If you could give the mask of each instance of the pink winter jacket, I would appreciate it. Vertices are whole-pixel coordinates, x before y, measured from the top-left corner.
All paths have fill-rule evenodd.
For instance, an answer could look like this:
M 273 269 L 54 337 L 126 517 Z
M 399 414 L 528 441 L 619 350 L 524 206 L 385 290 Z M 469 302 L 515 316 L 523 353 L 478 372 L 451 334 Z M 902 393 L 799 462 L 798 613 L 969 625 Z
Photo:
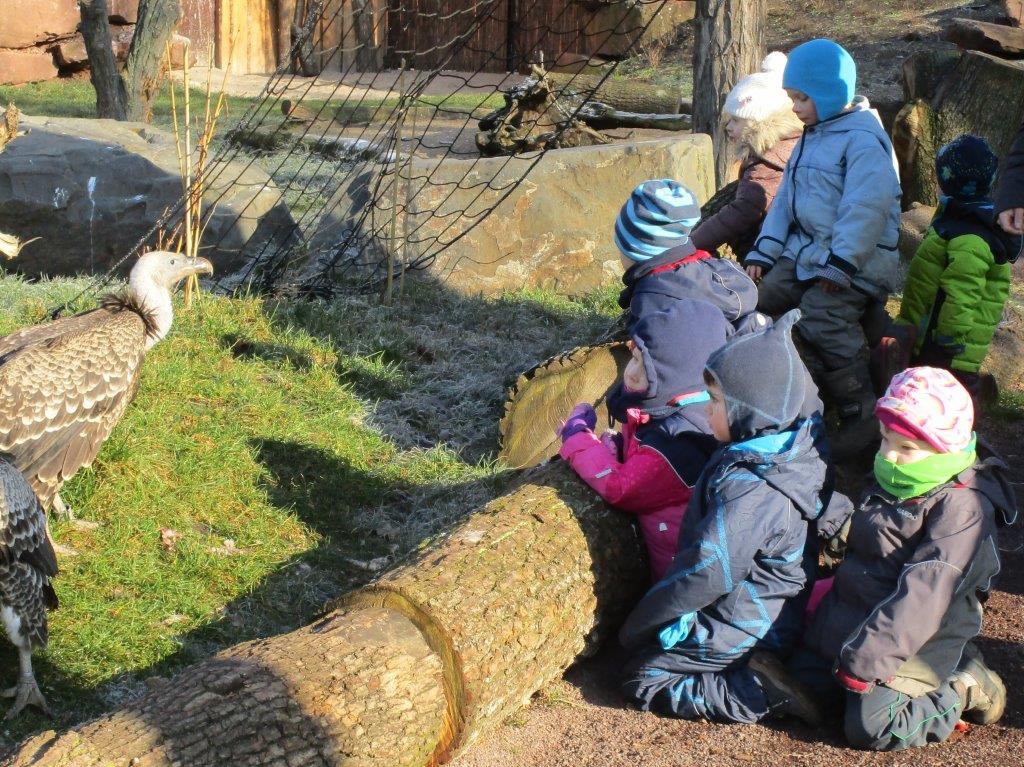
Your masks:
M 634 408 L 627 411 L 628 419 L 622 428 L 623 462 L 618 460 L 616 447 L 606 435 L 601 440 L 590 430 L 575 433 L 562 444 L 560 454 L 589 486 L 611 505 L 637 515 L 649 555 L 652 583 L 660 580 L 676 554 L 678 533 L 692 490 L 658 451 L 642 444 L 636 435 L 637 427 L 647 422 L 649 416 L 641 410 Z

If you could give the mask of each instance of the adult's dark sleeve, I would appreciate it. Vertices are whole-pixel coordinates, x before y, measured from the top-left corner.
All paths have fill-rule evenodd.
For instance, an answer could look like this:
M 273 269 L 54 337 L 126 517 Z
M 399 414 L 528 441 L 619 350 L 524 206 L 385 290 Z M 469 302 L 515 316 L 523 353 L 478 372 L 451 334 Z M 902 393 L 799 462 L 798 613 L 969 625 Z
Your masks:
M 995 211 L 996 215 L 1006 210 L 1016 208 L 1024 208 L 1024 123 L 1018 130 L 1010 151 L 1004 162 L 999 175 L 999 182 L 995 197 Z

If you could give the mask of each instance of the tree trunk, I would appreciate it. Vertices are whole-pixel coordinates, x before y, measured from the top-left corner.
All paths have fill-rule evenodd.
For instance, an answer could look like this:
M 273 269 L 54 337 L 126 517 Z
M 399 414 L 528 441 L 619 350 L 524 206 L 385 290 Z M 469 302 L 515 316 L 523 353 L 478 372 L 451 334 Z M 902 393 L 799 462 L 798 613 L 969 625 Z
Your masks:
M 727 95 L 741 77 L 759 70 L 765 51 L 764 35 L 767 15 L 767 0 L 697 0 L 693 74 L 693 115 L 694 131 L 711 134 L 714 144 L 717 184 L 721 188 L 729 179 L 731 158 L 722 120 L 722 110 Z
M 181 8 L 179 0 L 140 0 L 138 18 L 130 49 L 125 64 L 124 85 L 127 96 L 127 119 L 135 121 L 149 121 L 151 117 L 151 103 L 158 87 L 162 60 L 165 55 L 166 46 L 181 17 Z
M 682 103 L 681 93 L 679 89 L 634 82 L 608 79 L 601 83 L 601 78 L 594 75 L 547 72 L 547 77 L 557 95 L 561 95 L 563 91 L 573 91 L 589 101 L 599 101 L 614 108 L 630 112 L 654 114 L 678 114 Z
M 937 204 L 938 191 L 934 168 L 935 155 L 943 145 L 959 135 L 967 133 L 981 136 L 989 142 L 997 155 L 1005 157 L 1024 117 L 1024 67 L 980 52 L 965 51 L 935 84 L 933 93 L 918 92 L 918 99 L 906 105 L 897 118 L 893 132 L 894 146 L 900 163 L 905 205 L 915 202 L 931 205 Z
M 578 113 L 577 117 L 593 129 L 602 130 L 625 128 L 636 128 L 657 129 L 669 131 L 690 131 L 692 127 L 692 117 L 688 114 L 677 114 L 673 115 L 636 113 L 618 110 L 600 102 L 591 101 L 586 103 Z
M 12 765 L 91 767 L 113 764 L 158 767 L 175 764 L 280 767 L 292 766 L 409 767 L 440 764 L 529 701 L 530 696 L 612 632 L 646 579 L 641 547 L 628 517 L 603 505 L 561 462 L 537 471 L 512 492 L 475 512 L 409 562 L 335 604 L 322 620 L 290 634 L 241 644 L 186 670 L 122 709 L 57 736 L 51 731 L 26 742 L 10 761 Z
M 292 39 L 291 30 L 296 11 L 296 0 L 278 0 L 276 7 L 277 30 L 276 34 L 277 54 L 278 67 L 288 67 L 291 61 L 291 55 Z
M 107 0 L 79 0 L 82 32 L 90 66 L 90 78 L 96 93 L 97 117 L 124 120 L 128 119 L 127 96 L 124 83 L 119 72 L 112 48 L 112 43 L 108 18 L 109 14 Z
M 379 54 L 381 53 L 376 43 L 376 3 L 372 0 L 352 0 L 352 11 L 357 45 L 356 60 L 356 72 L 371 72 L 380 70 Z

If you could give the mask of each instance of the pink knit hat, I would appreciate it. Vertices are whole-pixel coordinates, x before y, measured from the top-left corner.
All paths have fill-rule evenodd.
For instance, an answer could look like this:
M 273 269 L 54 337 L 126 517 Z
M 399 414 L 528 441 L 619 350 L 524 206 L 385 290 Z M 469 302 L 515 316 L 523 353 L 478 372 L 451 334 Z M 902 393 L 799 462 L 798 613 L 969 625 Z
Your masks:
M 974 426 L 974 409 L 970 395 L 948 370 L 929 367 L 915 367 L 906 370 L 894 376 L 884 396 L 877 401 L 875 412 L 880 421 L 889 428 L 902 434 L 924 440 L 938 451 L 946 453 L 964 450 L 971 442 Z

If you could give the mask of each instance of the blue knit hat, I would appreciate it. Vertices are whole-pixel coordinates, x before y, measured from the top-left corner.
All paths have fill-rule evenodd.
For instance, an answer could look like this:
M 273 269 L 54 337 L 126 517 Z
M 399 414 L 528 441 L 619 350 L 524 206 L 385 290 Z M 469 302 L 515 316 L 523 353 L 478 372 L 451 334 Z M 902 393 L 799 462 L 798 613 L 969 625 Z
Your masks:
M 939 185 L 945 195 L 965 201 L 973 201 L 987 198 L 998 167 L 998 158 L 984 139 L 973 135 L 961 135 L 942 147 L 936 155 L 936 173 Z
M 645 181 L 636 187 L 622 208 L 615 224 L 615 244 L 625 257 L 635 262 L 645 261 L 658 256 L 670 249 L 689 244 L 692 252 L 696 252 L 689 240 L 690 231 L 700 218 L 700 207 L 694 194 L 683 185 L 671 179 Z
M 796 47 L 789 55 L 783 78 L 783 88 L 800 91 L 808 96 L 815 105 L 819 121 L 835 117 L 853 100 L 856 88 L 856 66 L 854 60 L 844 48 L 833 41 L 825 39 L 815 39 Z

